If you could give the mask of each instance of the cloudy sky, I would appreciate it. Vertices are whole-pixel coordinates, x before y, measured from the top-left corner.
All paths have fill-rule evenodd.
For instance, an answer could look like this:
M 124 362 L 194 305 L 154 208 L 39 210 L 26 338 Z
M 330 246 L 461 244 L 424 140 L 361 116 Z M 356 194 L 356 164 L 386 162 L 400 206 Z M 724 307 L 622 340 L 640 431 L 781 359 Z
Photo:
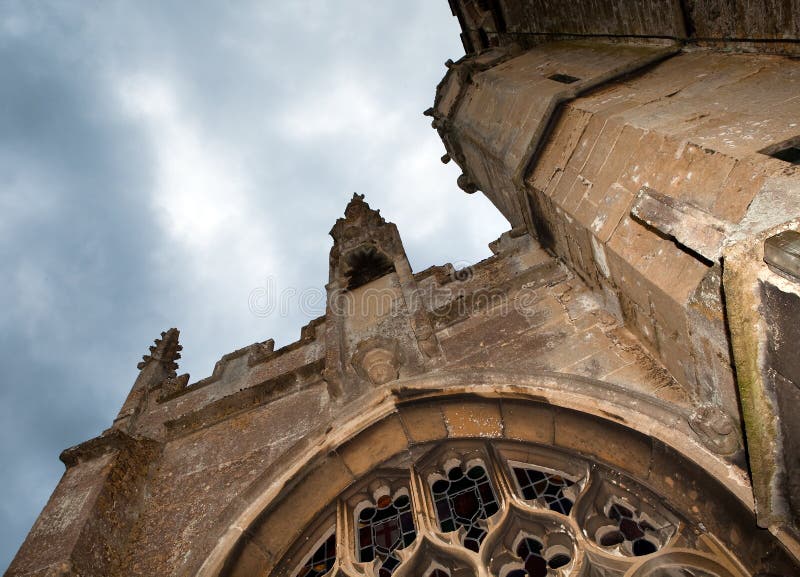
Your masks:
M 456 188 L 457 167 L 441 165 L 442 145 L 421 112 L 430 105 L 446 59 L 462 56 L 457 24 L 444 0 L 142 1 L 74 1 L 0 0 L 0 299 L 1 366 L 0 381 L 0 571 L 7 566 L 63 472 L 59 451 L 97 435 L 110 425 L 136 376 L 136 363 L 162 329 L 179 326 L 185 351 L 180 370 L 190 372 L 194 381 L 209 375 L 216 360 L 226 352 L 272 337 L 278 347 L 298 339 L 300 326 L 325 310 L 322 302 L 298 296 L 323 287 L 327 279 L 328 231 L 354 191 L 365 193 L 370 204 L 398 224 L 414 270 L 445 262 L 470 263 L 489 255 L 486 245 L 508 227 L 481 195 L 467 196 Z M 253 314 L 248 300 L 259 287 L 267 287 L 283 305 L 269 316 Z

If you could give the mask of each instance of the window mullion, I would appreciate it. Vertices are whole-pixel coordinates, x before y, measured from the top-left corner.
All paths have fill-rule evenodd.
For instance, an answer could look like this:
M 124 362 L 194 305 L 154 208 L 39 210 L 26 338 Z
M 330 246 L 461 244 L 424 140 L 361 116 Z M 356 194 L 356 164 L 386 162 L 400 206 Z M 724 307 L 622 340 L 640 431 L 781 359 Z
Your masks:
M 487 443 L 486 448 L 488 461 L 487 465 L 490 471 L 490 476 L 494 479 L 498 498 L 500 502 L 498 504 L 502 510 L 507 510 L 510 503 L 518 499 L 513 480 L 509 476 L 508 468 L 504 466 L 505 460 L 491 443 Z
M 348 569 L 353 567 L 356 560 L 354 551 L 355 535 L 354 520 L 351 515 L 346 501 L 340 498 L 337 502 L 336 525 L 336 542 L 337 564 L 340 567 L 347 573 L 351 573 Z
M 418 537 L 423 534 L 429 535 L 438 531 L 438 526 L 435 515 L 435 511 L 430 490 L 427 482 L 414 465 L 410 469 L 410 489 L 414 510 L 414 514 Z

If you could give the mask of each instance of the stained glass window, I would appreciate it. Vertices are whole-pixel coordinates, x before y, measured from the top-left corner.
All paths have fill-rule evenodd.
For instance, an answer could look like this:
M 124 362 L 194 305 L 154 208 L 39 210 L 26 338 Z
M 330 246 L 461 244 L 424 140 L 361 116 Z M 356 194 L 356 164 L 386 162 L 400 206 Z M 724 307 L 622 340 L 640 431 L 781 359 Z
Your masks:
M 417 536 L 408 495 L 400 494 L 393 500 L 388 494 L 379 498 L 376 503 L 361 509 L 357 517 L 359 562 L 370 562 L 377 558 L 381 561 L 378 576 L 383 577 L 389 577 L 400 564 L 400 559 L 393 553 L 411 544 Z
M 455 466 L 448 471 L 446 480 L 441 478 L 433 482 L 432 490 L 438 518 L 441 530 L 447 532 L 454 531 L 460 527 L 464 527 L 466 531 L 464 546 L 477 552 L 487 532 L 478 522 L 492 516 L 498 511 L 498 505 L 494 490 L 485 468 L 480 465 L 474 465 L 465 473 L 461 466 Z
M 520 569 L 514 570 L 508 573 L 507 577 L 546 577 L 550 569 L 557 569 L 570 564 L 571 558 L 568 554 L 561 552 L 552 553 L 547 559 L 543 549 L 543 544 L 537 539 L 527 537 L 521 540 L 516 550 L 516 555 L 523 561 L 524 569 Z
M 320 577 L 330 571 L 334 564 L 336 559 L 336 534 L 334 533 L 326 539 L 308 559 L 301 569 L 297 572 L 296 577 Z
M 656 552 L 658 548 L 652 541 L 646 538 L 646 532 L 656 530 L 652 525 L 634 510 L 619 503 L 612 503 L 608 511 L 608 518 L 615 523 L 599 530 L 597 540 L 600 545 L 608 547 L 628 543 L 631 551 L 636 556 L 647 555 Z
M 574 485 L 575 482 L 558 473 L 552 473 L 525 467 L 512 467 L 524 499 L 529 500 L 542 499 L 551 510 L 568 515 L 572 509 L 573 501 L 565 494 L 565 490 Z
M 613 565 L 615 574 L 659 576 L 661 557 L 647 561 L 647 555 L 668 553 L 677 546 L 680 553 L 665 570 L 664 575 L 744 577 L 745 573 L 719 572 L 716 554 L 703 549 L 695 556 L 701 530 L 658 502 L 658 496 L 632 478 L 620 483 L 618 474 L 610 474 L 600 465 L 592 466 L 577 456 L 570 462 L 554 451 L 520 449 L 516 443 L 506 443 L 497 451 L 463 442 L 416 457 L 408 471 L 401 470 L 397 462 L 372 474 L 343 494 L 337 504 L 337 528 L 332 527 L 332 511 L 309 527 L 307 535 L 284 555 L 290 561 L 276 567 L 269 577 L 329 577 L 333 574 L 349 577 L 395 577 L 401 573 L 422 577 L 469 577 L 479 574 L 494 577 L 576 577 L 577 573 L 605 575 Z M 411 503 L 411 487 L 419 487 L 421 502 Z M 435 516 L 433 527 L 428 523 L 427 508 L 432 503 Z M 503 502 L 512 505 L 505 516 L 499 514 Z M 471 559 L 458 546 L 481 554 Z M 598 546 L 604 548 L 607 555 L 596 556 Z M 449 533 L 449 539 L 441 539 L 441 532 Z M 586 537 L 594 542 L 587 549 Z M 580 507 L 575 505 L 579 497 L 583 500 Z

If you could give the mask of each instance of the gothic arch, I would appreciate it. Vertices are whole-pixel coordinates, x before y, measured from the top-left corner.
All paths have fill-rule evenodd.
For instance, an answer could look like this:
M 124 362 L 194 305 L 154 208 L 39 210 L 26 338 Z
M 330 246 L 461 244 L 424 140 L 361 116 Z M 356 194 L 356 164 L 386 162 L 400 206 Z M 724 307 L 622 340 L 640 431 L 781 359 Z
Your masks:
M 441 373 L 398 381 L 370 392 L 335 424 L 316 431 L 290 450 L 243 494 L 233 501 L 203 550 L 212 551 L 196 572 L 197 577 L 238 577 L 242 575 L 269 575 L 302 534 L 320 539 L 327 528 L 321 527 L 336 515 L 331 503 L 360 480 L 395 457 L 432 444 L 473 439 L 551 447 L 595 462 L 641 482 L 695 520 L 702 523 L 731 549 L 748 542 L 748 557 L 776 559 L 785 555 L 770 534 L 747 535 L 748 528 L 754 526 L 753 505 L 746 480 L 732 466 L 708 448 L 689 425 L 689 417 L 665 402 L 599 381 L 549 373 L 523 375 L 499 371 Z

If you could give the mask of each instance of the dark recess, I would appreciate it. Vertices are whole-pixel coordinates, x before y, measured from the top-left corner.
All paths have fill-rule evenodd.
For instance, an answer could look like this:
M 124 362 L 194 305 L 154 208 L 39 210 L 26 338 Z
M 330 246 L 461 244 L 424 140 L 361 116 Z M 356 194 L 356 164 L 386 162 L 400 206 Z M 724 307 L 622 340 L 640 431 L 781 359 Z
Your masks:
M 580 80 L 579 78 L 569 75 L 561 73 L 557 73 L 552 75 L 548 76 L 548 79 L 561 83 L 566 84 L 571 84 L 576 82 Z
M 346 275 L 348 279 L 348 289 L 352 290 L 395 271 L 395 267 L 389 258 L 372 245 L 366 245 L 353 250 L 347 257 L 347 270 Z

